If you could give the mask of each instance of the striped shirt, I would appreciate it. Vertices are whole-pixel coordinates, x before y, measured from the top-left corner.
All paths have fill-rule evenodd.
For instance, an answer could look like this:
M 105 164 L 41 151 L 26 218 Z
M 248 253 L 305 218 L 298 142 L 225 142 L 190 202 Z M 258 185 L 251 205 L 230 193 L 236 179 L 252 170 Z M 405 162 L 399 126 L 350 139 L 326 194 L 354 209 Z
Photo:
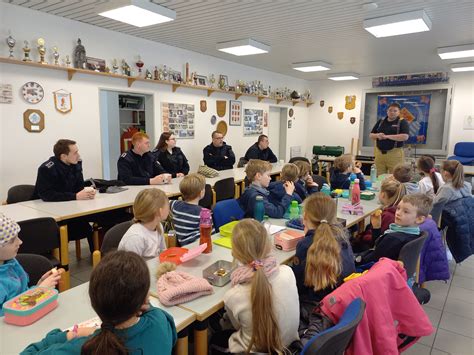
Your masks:
M 178 200 L 171 200 L 170 203 L 171 212 L 173 217 L 173 222 L 179 245 L 182 246 L 193 242 L 200 237 L 200 230 L 199 230 L 201 206 L 190 204 L 184 201 Z

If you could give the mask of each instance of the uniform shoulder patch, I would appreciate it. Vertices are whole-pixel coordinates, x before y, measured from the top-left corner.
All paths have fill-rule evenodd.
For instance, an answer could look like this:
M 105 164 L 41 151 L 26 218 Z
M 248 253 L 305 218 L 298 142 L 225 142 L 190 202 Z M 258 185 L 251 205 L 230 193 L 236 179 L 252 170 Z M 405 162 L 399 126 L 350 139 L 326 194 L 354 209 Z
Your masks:
M 52 161 L 48 161 L 45 165 L 48 169 L 53 167 L 55 163 Z
M 124 158 L 126 157 L 127 153 L 126 152 L 122 154 L 121 157 Z

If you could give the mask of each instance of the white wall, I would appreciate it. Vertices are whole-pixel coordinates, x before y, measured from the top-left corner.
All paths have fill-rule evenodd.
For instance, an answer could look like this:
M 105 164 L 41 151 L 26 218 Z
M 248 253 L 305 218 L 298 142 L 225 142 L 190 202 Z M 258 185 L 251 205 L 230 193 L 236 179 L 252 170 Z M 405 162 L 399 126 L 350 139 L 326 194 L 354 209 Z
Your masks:
M 361 112 L 361 101 L 364 90 L 372 88 L 371 78 L 366 77 L 358 80 L 339 82 L 328 80 L 312 82 L 312 88 L 315 104 L 310 107 L 307 144 L 308 153 L 310 153 L 313 145 L 339 145 L 344 146 L 346 152 L 350 152 L 351 138 L 359 138 L 359 131 Z M 450 126 L 448 141 L 448 155 L 452 155 L 455 143 L 462 141 L 474 141 L 474 130 L 463 130 L 463 121 L 465 116 L 474 115 L 474 73 L 450 73 L 450 82 L 454 87 L 453 93 Z M 345 110 L 345 95 L 356 95 L 356 107 L 352 110 Z M 344 117 L 341 121 L 336 117 L 339 111 L 344 112 Z M 352 115 L 357 118 L 355 124 L 351 124 L 349 120 Z M 320 107 L 319 100 L 325 100 L 324 108 Z M 333 106 L 333 112 L 328 114 L 328 106 Z
M 227 111 L 224 119 L 228 121 L 228 100 L 233 99 L 232 95 L 215 93 L 207 98 L 207 92 L 180 88 L 174 94 L 169 86 L 137 81 L 129 89 L 125 80 L 98 76 L 76 74 L 72 80 L 68 82 L 66 72 L 8 64 L 0 64 L 0 82 L 13 84 L 14 104 L 0 104 L 0 200 L 5 199 L 8 187 L 22 183 L 35 183 L 37 167 L 52 154 L 52 147 L 58 138 L 69 138 L 77 141 L 83 161 L 84 177 L 102 177 L 99 95 L 99 89 L 150 94 L 154 96 L 155 118 L 155 138 L 161 134 L 161 102 L 189 103 L 195 105 L 195 140 L 178 140 L 178 145 L 184 150 L 194 170 L 202 161 L 202 148 L 210 142 L 210 134 L 216 128 L 210 124 L 210 117 L 216 113 L 216 100 L 227 100 Z M 0 38 L 6 38 L 10 29 L 16 41 L 15 57 L 22 57 L 23 40 L 29 40 L 33 59 L 37 61 L 38 55 L 34 44 L 39 37 L 45 38 L 48 56 L 47 60 L 52 63 L 51 48 L 57 46 L 62 57 L 72 52 L 79 36 L 89 56 L 106 59 L 109 66 L 112 58 L 125 59 L 131 66 L 136 60 L 139 53 L 146 67 L 163 64 L 182 71 L 186 62 L 190 63 L 191 70 L 206 75 L 211 73 L 228 75 L 230 84 L 239 79 L 250 81 L 255 79 L 273 87 L 292 87 L 302 92 L 310 85 L 306 81 L 226 61 L 212 57 L 114 32 L 66 19 L 0 2 Z M 294 108 L 297 119 L 289 133 L 288 145 L 300 145 L 306 151 L 306 129 L 309 110 L 301 105 Z M 237 157 L 243 156 L 247 148 L 256 141 L 256 137 L 243 137 L 243 127 L 230 127 L 225 141 L 232 145 Z M 23 127 L 23 112 L 31 108 L 43 110 L 45 117 L 45 129 L 40 133 L 29 133 Z M 23 101 L 20 91 L 21 86 L 28 81 L 36 81 L 44 87 L 45 98 L 35 106 Z M 54 110 L 53 90 L 64 89 L 72 93 L 73 111 L 64 115 Z M 255 108 L 269 111 L 270 104 L 275 105 L 274 100 L 265 100 L 259 103 L 253 98 L 240 97 L 244 108 Z M 0 46 L 0 56 L 8 56 L 8 48 L 2 40 Z M 207 100 L 207 113 L 200 113 L 199 100 Z

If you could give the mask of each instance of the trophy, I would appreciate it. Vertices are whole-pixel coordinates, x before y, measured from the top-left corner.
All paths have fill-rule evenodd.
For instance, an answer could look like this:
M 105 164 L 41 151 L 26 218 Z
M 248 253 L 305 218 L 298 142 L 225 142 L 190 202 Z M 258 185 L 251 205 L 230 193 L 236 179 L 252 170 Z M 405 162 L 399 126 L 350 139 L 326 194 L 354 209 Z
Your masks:
M 16 41 L 10 34 L 6 40 L 6 42 L 9 48 L 9 58 L 14 58 L 13 54 L 15 43 L 16 45 Z
M 144 62 L 142 61 L 140 56 L 138 56 L 138 61 L 135 63 L 138 68 L 138 76 L 141 76 L 142 72 L 142 67 L 144 66 Z
M 31 49 L 28 46 L 28 41 L 25 40 L 24 43 L 24 47 L 22 48 L 24 53 L 24 56 L 23 61 L 27 62 L 31 61 L 29 54 Z
M 145 77 L 146 79 L 150 80 L 152 79 L 152 75 L 150 71 L 147 69 L 146 68 Z
M 168 79 L 169 81 L 169 73 L 166 65 L 164 65 L 163 68 L 163 80 L 167 81 Z
M 85 69 L 86 59 L 86 53 L 85 48 L 82 44 L 80 37 L 77 41 L 77 44 L 73 52 L 73 64 L 75 68 Z
M 40 56 L 40 60 L 39 63 L 42 64 L 48 64 L 45 60 L 46 47 L 44 46 L 45 42 L 43 38 L 39 38 L 37 41 L 37 49 Z
M 119 67 L 116 59 L 114 59 L 112 65 L 113 72 L 114 74 L 118 74 L 118 71 Z
M 65 60 L 66 67 L 70 67 L 71 63 L 69 55 L 66 55 L 66 62 Z
M 58 49 L 55 45 L 52 50 L 53 50 L 54 64 L 55 65 L 59 65 L 59 56 L 60 56 L 58 52 Z
M 159 72 L 157 66 L 154 67 L 153 75 L 153 79 L 155 80 L 159 80 Z
M 214 74 L 210 74 L 209 79 L 209 81 L 211 88 L 214 88 L 214 85 L 216 81 L 215 76 Z
M 127 63 L 123 58 L 122 63 L 122 69 L 123 75 L 130 76 L 131 74 L 130 66 Z

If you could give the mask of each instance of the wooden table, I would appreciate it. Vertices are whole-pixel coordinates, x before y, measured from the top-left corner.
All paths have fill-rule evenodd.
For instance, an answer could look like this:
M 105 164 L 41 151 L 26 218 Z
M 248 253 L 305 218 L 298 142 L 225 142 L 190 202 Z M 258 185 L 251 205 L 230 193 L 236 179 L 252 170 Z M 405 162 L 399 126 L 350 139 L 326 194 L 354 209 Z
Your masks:
M 60 294 L 57 308 L 36 322 L 28 326 L 23 327 L 6 324 L 3 320 L 0 320 L 0 354 L 5 355 L 10 355 L 17 354 L 32 343 L 42 340 L 49 331 L 55 328 L 66 329 L 72 326 L 76 323 L 80 323 L 97 316 L 91 306 L 88 291 L 89 282 L 81 285 Z M 167 307 L 161 306 L 157 300 L 151 299 L 152 304 L 161 308 L 173 316 L 177 330 L 181 331 L 194 321 L 195 315 L 191 312 L 179 307 Z

